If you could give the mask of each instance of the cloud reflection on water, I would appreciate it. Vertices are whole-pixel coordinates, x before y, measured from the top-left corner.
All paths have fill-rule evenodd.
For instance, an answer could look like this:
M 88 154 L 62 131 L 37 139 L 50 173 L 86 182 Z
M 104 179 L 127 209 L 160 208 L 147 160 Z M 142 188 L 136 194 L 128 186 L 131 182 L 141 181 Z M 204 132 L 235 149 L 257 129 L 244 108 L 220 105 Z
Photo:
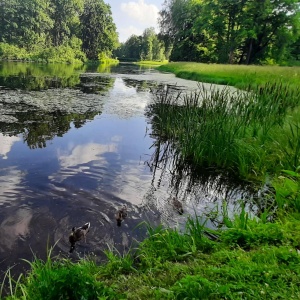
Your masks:
M 20 141 L 21 139 L 20 137 L 16 136 L 11 136 L 3 135 L 1 132 L 0 134 L 0 157 L 2 157 L 2 159 L 7 159 L 7 155 L 11 150 L 12 147 L 14 143 Z

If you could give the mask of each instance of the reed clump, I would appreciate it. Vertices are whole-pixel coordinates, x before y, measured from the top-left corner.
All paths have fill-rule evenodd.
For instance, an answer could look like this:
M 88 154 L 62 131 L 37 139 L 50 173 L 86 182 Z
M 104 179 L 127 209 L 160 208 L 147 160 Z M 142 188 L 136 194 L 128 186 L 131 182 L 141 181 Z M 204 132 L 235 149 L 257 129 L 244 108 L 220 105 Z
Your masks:
M 283 169 L 295 169 L 300 163 L 299 157 L 300 153 L 299 142 L 300 138 L 299 121 L 299 88 L 291 88 L 280 83 L 269 83 L 262 86 L 248 87 L 246 91 L 234 90 L 228 87 L 217 89 L 212 86 L 209 91 L 200 83 L 198 91 L 188 94 L 175 94 L 168 91 L 156 91 L 154 103 L 149 106 L 147 113 L 153 124 L 153 134 L 172 141 L 185 160 L 189 163 L 203 167 L 211 167 L 228 170 L 238 175 L 244 179 L 260 179 L 267 173 L 276 173 Z

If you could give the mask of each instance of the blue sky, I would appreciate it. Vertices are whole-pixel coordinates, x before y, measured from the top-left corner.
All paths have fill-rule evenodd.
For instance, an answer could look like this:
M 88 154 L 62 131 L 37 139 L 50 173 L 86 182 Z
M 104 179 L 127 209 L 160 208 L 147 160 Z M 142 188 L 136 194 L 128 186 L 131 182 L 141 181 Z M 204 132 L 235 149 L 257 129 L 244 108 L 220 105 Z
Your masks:
M 125 42 L 132 34 L 141 35 L 146 28 L 153 27 L 158 31 L 158 27 L 157 22 L 158 12 L 161 10 L 164 0 L 105 0 L 111 7 L 111 9 L 114 21 L 117 27 L 120 42 Z

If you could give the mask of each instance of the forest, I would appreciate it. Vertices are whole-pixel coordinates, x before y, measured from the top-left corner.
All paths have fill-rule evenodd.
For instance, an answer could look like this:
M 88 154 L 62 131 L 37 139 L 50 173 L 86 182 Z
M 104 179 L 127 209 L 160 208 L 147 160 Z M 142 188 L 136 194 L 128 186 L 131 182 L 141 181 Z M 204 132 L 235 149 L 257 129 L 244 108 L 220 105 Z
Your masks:
M 101 0 L 11 0 L 1 2 L 0 23 L 0 58 L 5 59 L 12 59 L 42 61 L 47 62 L 81 62 L 115 57 L 121 60 L 137 61 L 150 60 L 190 61 L 208 63 L 249 64 L 267 64 L 300 65 L 300 6 L 298 1 L 294 0 L 239 0 L 235 1 L 225 0 L 165 0 L 158 21 L 161 30 L 157 34 L 153 28 L 146 28 L 141 36 L 131 35 L 125 43 L 119 43 L 117 30 L 112 15 L 110 6 Z
M 3 59 L 10 59 L 29 60 L 45 62 L 66 62 L 70 63 L 79 62 L 83 62 L 87 59 L 92 60 L 97 60 L 104 57 L 111 57 L 112 50 L 116 48 L 118 44 L 118 37 L 112 15 L 110 6 L 102 0 L 10 0 L 1 2 L 0 21 L 0 57 Z
M 300 57 L 299 2 L 294 0 L 277 0 L 273 1 L 267 0 L 258 1 L 248 0 L 239 0 L 235 1 L 227 0 L 165 0 L 159 19 L 160 33 L 156 35 L 150 30 L 146 30 L 142 36 L 131 36 L 121 47 L 118 55 L 135 59 L 152 59 L 156 60 L 167 59 L 174 61 L 190 61 L 208 63 L 253 64 L 270 64 L 293 65 L 299 64 Z

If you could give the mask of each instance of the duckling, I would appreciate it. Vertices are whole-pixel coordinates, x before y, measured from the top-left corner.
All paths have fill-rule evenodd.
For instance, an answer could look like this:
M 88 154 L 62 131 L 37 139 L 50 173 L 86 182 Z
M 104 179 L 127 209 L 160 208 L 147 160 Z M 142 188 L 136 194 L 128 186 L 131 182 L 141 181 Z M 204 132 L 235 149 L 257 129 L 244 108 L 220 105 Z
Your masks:
M 78 228 L 74 227 L 73 226 L 72 231 L 69 237 L 69 241 L 71 244 L 70 252 L 74 252 L 73 251 L 75 248 L 75 243 L 83 238 L 85 239 L 85 243 L 86 241 L 86 235 L 89 231 L 90 227 L 90 222 L 89 222 Z
M 126 205 L 122 205 L 124 206 L 116 212 L 115 217 L 115 218 L 117 222 L 117 226 L 121 226 L 121 222 L 127 217 L 127 207 Z
M 174 197 L 173 196 L 172 203 L 174 207 L 178 212 L 181 216 L 182 215 L 184 211 L 183 210 L 183 206 L 181 202 L 177 199 Z

